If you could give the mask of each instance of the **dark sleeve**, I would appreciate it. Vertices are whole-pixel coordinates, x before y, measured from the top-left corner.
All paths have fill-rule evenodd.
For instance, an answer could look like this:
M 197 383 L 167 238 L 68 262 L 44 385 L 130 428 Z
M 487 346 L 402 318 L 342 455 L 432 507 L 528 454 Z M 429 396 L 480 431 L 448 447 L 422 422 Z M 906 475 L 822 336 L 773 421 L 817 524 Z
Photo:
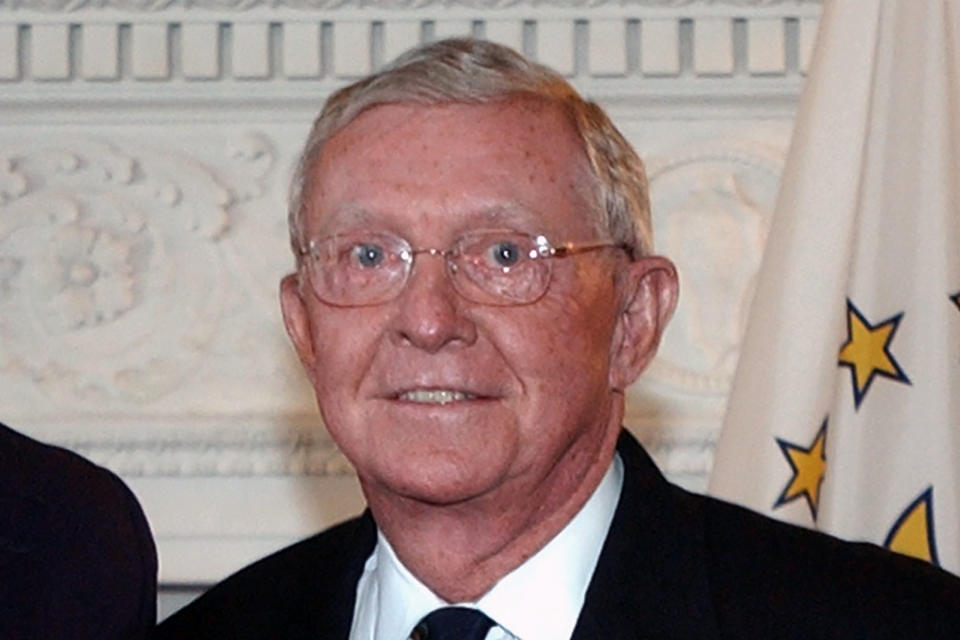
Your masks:
M 147 521 L 134 495 L 116 475 L 70 452 L 24 438 L 11 444 L 0 438 L 0 545 L 0 637 L 4 640 L 135 640 L 143 637 L 156 620 L 156 551 Z
M 158 564 L 155 543 L 146 518 L 138 501 L 130 490 L 119 478 L 115 478 L 126 502 L 130 532 L 129 540 L 133 543 L 130 559 L 131 565 L 131 588 L 136 600 L 132 607 L 127 630 L 121 633 L 121 637 L 137 640 L 146 637 L 147 633 L 156 623 L 157 605 L 157 586 Z

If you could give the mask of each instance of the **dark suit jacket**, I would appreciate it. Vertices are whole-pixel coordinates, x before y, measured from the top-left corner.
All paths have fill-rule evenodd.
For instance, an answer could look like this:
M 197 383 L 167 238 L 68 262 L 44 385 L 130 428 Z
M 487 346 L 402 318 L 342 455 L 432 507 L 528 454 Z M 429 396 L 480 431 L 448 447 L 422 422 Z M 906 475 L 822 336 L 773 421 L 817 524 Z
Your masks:
M 574 640 L 729 638 L 733 639 L 912 638 L 960 638 L 960 580 L 921 562 L 888 553 L 872 545 L 846 543 L 821 534 L 785 525 L 723 502 L 687 492 L 666 482 L 640 445 L 624 431 L 617 447 L 626 468 L 623 492 L 573 636 Z M 375 525 L 368 512 L 361 516 L 283 550 L 238 572 L 158 627 L 157 638 L 284 639 L 346 639 L 351 623 L 357 582 L 375 543 Z
M 15 432 L 0 423 L 0 637 L 4 640 L 39 639 L 62 640 L 117 640 L 140 637 L 154 624 L 156 616 L 156 555 L 152 537 L 142 511 L 129 489 L 113 474 L 64 449 L 43 444 Z

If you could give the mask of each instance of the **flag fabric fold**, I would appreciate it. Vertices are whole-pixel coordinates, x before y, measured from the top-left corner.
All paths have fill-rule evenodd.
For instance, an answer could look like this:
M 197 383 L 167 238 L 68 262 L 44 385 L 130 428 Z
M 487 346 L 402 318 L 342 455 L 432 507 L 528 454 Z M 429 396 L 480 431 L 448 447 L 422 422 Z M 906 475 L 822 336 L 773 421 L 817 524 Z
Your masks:
M 858 0 L 826 1 L 793 135 L 710 480 L 710 493 L 772 516 L 851 539 L 871 541 L 960 572 L 960 0 Z

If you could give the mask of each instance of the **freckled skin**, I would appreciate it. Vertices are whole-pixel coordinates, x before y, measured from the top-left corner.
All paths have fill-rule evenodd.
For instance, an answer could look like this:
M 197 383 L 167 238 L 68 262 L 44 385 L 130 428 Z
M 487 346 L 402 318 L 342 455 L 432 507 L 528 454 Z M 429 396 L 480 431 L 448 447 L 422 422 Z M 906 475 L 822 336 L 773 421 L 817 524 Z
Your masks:
M 666 260 L 630 264 L 620 250 L 604 250 L 555 261 L 551 288 L 536 303 L 511 307 L 481 305 L 463 299 L 453 288 L 442 259 L 420 255 L 405 289 L 395 300 L 376 306 L 343 309 L 324 304 L 290 275 L 281 288 L 285 322 L 314 387 L 325 424 L 342 451 L 355 466 L 373 515 L 405 564 L 437 593 L 451 601 L 476 597 L 547 542 L 580 508 L 609 466 L 623 413 L 623 387 L 635 378 L 651 356 L 675 296 L 675 273 Z M 307 238 L 358 228 L 389 231 L 405 237 L 414 247 L 448 248 L 463 232 L 490 227 L 542 233 L 555 242 L 597 240 L 593 215 L 584 187 L 585 154 L 559 108 L 530 98 L 486 105 L 383 105 L 367 111 L 330 139 L 311 174 L 311 209 L 305 219 Z M 481 399 L 435 406 L 398 401 L 398 391 L 415 388 L 449 388 L 469 391 Z M 652 306 L 636 317 L 630 311 L 638 290 Z

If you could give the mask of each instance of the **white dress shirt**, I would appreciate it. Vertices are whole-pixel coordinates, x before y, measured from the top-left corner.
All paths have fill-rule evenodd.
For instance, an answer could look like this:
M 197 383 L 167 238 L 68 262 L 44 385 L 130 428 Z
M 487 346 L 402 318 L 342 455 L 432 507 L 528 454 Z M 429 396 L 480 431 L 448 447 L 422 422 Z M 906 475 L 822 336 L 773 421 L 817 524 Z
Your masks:
M 613 461 L 597 488 L 575 517 L 545 546 L 498 582 L 476 602 L 446 603 L 420 581 L 400 562 L 388 541 L 379 531 L 375 549 L 367 561 L 358 585 L 350 640 L 406 640 L 417 623 L 432 610 L 452 604 L 480 609 L 497 623 L 488 633 L 485 640 L 564 640 L 571 636 L 584 601 L 586 592 L 615 512 L 623 481 L 623 465 L 618 455 Z

